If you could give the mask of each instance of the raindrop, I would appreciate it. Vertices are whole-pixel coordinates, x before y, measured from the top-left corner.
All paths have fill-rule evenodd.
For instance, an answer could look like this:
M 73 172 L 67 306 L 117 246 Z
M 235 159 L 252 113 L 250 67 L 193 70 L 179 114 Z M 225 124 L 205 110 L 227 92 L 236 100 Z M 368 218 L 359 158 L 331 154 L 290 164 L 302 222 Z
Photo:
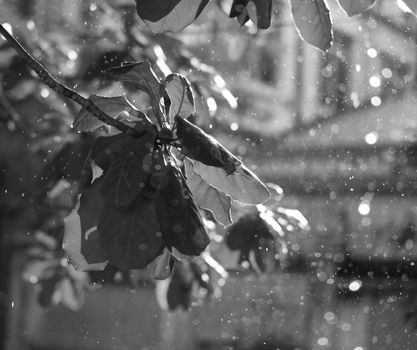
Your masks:
M 370 145 L 374 145 L 378 140 L 379 136 L 378 132 L 374 131 L 369 133 L 365 136 L 365 141 Z
M 355 292 L 359 290 L 362 286 L 362 281 L 358 280 L 356 280 L 352 281 L 349 285 L 349 287 L 348 287 L 350 291 Z
M 379 87 L 381 85 L 381 81 L 379 77 L 377 76 L 372 76 L 369 80 L 370 85 L 375 88 Z
M 373 48 L 369 48 L 367 51 L 368 56 L 372 58 L 375 58 L 377 55 L 377 51 Z
M 376 107 L 381 105 L 381 101 L 382 102 L 380 98 L 381 97 L 375 96 L 374 95 L 371 99 L 371 104 Z
M 358 211 L 361 215 L 365 216 L 369 214 L 370 212 L 370 206 L 368 202 L 366 201 L 362 202 L 361 202 L 358 207 Z

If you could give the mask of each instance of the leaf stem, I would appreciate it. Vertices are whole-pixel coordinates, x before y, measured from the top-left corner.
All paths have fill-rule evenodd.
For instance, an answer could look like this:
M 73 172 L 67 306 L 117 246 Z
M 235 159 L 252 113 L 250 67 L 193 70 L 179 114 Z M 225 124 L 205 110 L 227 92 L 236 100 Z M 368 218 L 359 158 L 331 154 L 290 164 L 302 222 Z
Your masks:
M 101 121 L 109 125 L 130 136 L 137 138 L 144 136 L 147 131 L 139 131 L 111 117 L 94 104 L 93 102 L 85 98 L 75 91 L 69 88 L 54 78 L 41 63 L 34 58 L 0 23 L 0 33 L 11 45 L 17 52 L 23 61 L 35 71 L 41 80 L 57 93 L 72 100 L 83 107 L 95 117 Z

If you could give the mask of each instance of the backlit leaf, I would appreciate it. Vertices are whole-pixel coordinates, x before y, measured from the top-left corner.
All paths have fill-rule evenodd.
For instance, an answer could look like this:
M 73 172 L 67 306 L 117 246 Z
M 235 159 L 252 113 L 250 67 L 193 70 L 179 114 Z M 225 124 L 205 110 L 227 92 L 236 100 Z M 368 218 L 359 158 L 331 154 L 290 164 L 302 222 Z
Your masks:
M 170 251 L 166 247 L 160 256 L 159 256 L 147 266 L 147 270 L 150 276 L 155 279 L 159 280 L 163 280 L 167 278 L 171 275 L 174 265 L 175 259 Z
M 165 88 L 171 102 L 170 107 L 169 113 L 171 121 L 177 115 L 184 118 L 188 117 L 195 112 L 194 102 L 194 98 L 190 83 L 184 76 L 177 74 L 171 74 L 166 77 L 165 84 Z
M 152 32 L 156 33 L 169 32 L 179 32 L 194 21 L 199 16 L 201 12 L 207 4 L 209 0 L 136 0 L 137 6 L 137 13 L 148 26 Z
M 103 253 L 101 246 L 100 238 L 97 231 L 98 219 L 104 205 L 104 202 L 100 194 L 100 190 L 102 179 L 93 184 L 83 192 L 79 201 L 76 206 L 72 211 L 64 220 L 65 229 L 64 233 L 63 248 L 70 262 L 76 270 L 83 271 L 103 270 L 107 264 L 106 259 Z
M 199 162 L 193 162 L 194 166 L 194 171 L 203 178 L 203 180 L 212 186 L 228 195 L 233 199 L 243 203 L 254 204 L 259 204 L 269 199 L 270 194 L 267 188 L 258 178 L 255 174 L 254 174 L 242 164 L 237 167 L 236 171 L 232 174 L 228 174 L 224 169 L 203 164 Z
M 290 0 L 292 14 L 295 25 L 302 39 L 313 46 L 323 51 L 325 51 L 330 48 L 333 38 L 332 27 L 332 23 L 329 11 L 324 1 L 325 0 Z
M 161 231 L 168 248 L 175 247 L 180 253 L 188 255 L 199 255 L 206 247 L 209 243 L 209 239 L 196 204 L 186 183 L 184 178 L 179 169 L 171 165 L 168 165 L 168 171 L 166 177 L 166 183 L 157 191 L 157 216 L 161 227 Z
M 238 159 L 214 138 L 206 133 L 201 129 L 187 120 L 180 117 L 175 117 L 177 135 L 182 147 L 182 152 L 190 158 L 211 166 L 223 168 L 227 174 L 232 174 L 236 171 L 237 167 L 240 163 L 240 160 Z
M 145 62 L 126 64 L 120 67 L 113 68 L 107 71 L 110 76 L 114 79 L 122 82 L 148 94 L 156 118 L 161 122 L 165 119 L 160 110 L 160 104 L 165 92 L 164 87 L 159 80 L 152 69 L 149 62 L 145 61 Z
M 349 16 L 351 16 L 359 14 L 363 12 L 373 6 L 376 0 L 338 0 L 339 4 L 344 11 Z
M 165 246 L 156 217 L 155 210 L 155 203 L 154 199 L 145 197 L 143 191 L 132 204 L 126 207 L 115 207 L 110 204 L 106 204 L 100 218 L 98 227 L 104 252 L 112 265 L 122 269 L 139 269 L 144 268 L 162 253 Z
M 110 163 L 108 168 L 105 173 L 104 180 L 104 184 L 102 187 L 102 194 L 107 202 L 116 206 L 122 206 L 130 204 L 138 195 L 145 186 L 151 170 L 150 164 L 145 159 L 150 157 L 153 146 L 154 140 L 152 135 L 146 134 L 144 136 L 137 139 L 124 135 L 122 135 L 130 140 L 122 145 L 124 146 L 119 150 L 111 152 L 110 157 Z
M 401 2 L 405 4 L 411 12 L 415 15 L 417 15 L 417 1 L 415 0 L 398 0 L 397 2 L 399 6 Z
M 115 118 L 123 111 L 129 113 L 133 118 L 137 116 L 138 111 L 124 96 L 112 97 L 106 97 L 94 95 L 90 95 L 89 100 L 91 101 L 104 112 L 110 116 L 110 117 Z M 84 108 L 82 108 L 76 118 L 73 125 L 76 130 L 82 132 L 91 132 L 105 125 L 105 123 L 95 117 L 89 112 Z
M 185 164 L 187 184 L 189 187 L 198 206 L 212 212 L 216 220 L 223 225 L 227 226 L 232 224 L 231 211 L 231 198 L 205 182 L 199 175 L 194 172 L 192 161 L 185 159 Z

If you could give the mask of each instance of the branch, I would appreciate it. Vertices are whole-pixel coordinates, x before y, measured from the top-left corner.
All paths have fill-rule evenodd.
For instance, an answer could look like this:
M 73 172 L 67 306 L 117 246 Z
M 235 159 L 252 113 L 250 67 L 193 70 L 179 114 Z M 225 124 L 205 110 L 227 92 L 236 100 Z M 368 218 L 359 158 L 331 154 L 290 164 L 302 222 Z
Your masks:
M 140 132 L 129 126 L 111 117 L 88 99 L 85 98 L 75 91 L 69 88 L 55 79 L 18 41 L 0 24 L 0 33 L 12 46 L 17 52 L 23 61 L 35 71 L 41 80 L 57 93 L 72 100 L 81 106 L 95 117 L 106 124 L 107 124 L 130 136 L 138 138 L 144 135 L 147 132 Z

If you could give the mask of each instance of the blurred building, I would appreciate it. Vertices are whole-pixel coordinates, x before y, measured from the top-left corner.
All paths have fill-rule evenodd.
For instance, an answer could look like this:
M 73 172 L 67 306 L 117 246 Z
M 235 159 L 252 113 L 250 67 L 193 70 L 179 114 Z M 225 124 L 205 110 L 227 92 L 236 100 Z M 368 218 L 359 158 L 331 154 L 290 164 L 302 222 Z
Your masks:
M 237 113 L 226 112 L 226 119 L 222 121 L 223 141 L 235 146 L 241 155 L 250 159 L 261 178 L 281 184 L 286 193 L 284 205 L 300 209 L 310 222 L 312 229 L 308 237 L 289 237 L 294 254 L 303 255 L 308 263 L 305 272 L 305 294 L 297 315 L 308 320 L 301 326 L 304 337 L 292 333 L 293 345 L 304 349 L 412 349 L 417 337 L 415 311 L 417 243 L 416 230 L 417 215 L 415 141 L 417 123 L 416 76 L 417 51 L 416 47 L 417 29 L 415 17 L 400 10 L 393 1 L 380 1 L 370 10 L 358 17 L 348 18 L 338 7 L 336 1 L 329 1 L 334 23 L 334 44 L 326 55 L 302 42 L 289 21 L 289 8 L 282 4 L 272 32 L 247 35 L 219 30 L 215 35 L 223 54 L 231 61 L 225 68 L 239 101 Z M 286 285 L 283 289 L 301 291 L 294 282 Z M 286 334 L 286 327 L 274 331 L 277 339 Z M 238 138 L 240 143 L 231 141 L 231 137 Z

